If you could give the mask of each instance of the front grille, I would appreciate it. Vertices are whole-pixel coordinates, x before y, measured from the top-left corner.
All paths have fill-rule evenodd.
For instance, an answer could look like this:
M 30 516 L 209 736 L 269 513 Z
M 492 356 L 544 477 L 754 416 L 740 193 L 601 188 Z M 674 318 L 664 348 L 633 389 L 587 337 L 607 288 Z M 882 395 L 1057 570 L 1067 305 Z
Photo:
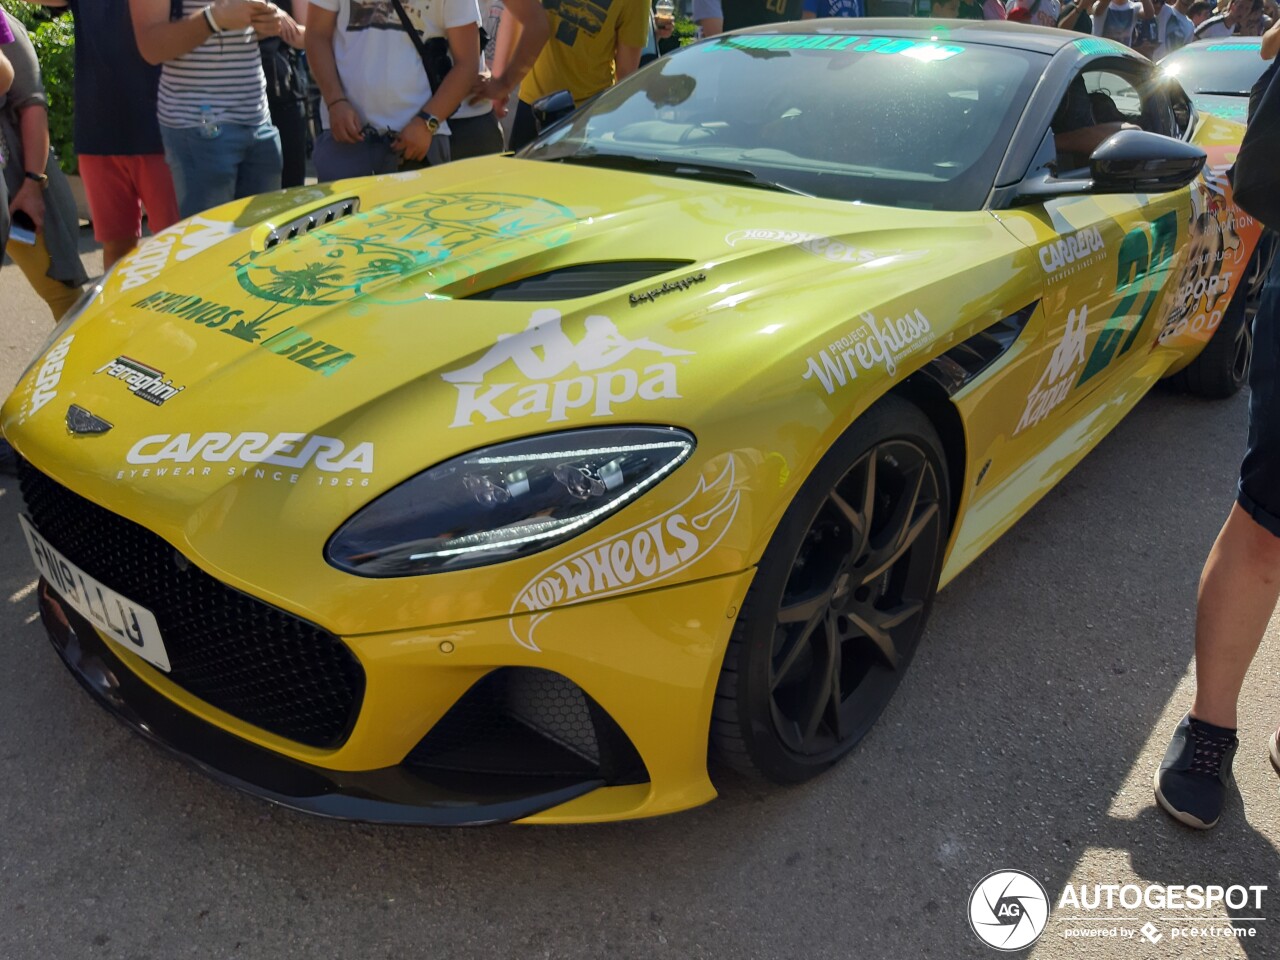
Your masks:
M 272 733 L 312 746 L 335 746 L 346 738 L 358 710 L 364 687 L 364 672 L 355 657 L 336 636 L 221 583 L 189 563 L 176 549 L 151 532 L 84 499 L 22 461 L 18 477 L 29 520 L 52 545 L 89 574 L 154 613 L 171 663 L 170 681 L 214 707 Z
M 580 687 L 562 675 L 540 668 L 501 667 L 484 676 L 443 716 L 403 761 L 406 766 L 420 770 L 480 775 L 522 776 L 597 777 L 612 785 L 643 782 L 649 779 L 642 760 L 620 726 Z

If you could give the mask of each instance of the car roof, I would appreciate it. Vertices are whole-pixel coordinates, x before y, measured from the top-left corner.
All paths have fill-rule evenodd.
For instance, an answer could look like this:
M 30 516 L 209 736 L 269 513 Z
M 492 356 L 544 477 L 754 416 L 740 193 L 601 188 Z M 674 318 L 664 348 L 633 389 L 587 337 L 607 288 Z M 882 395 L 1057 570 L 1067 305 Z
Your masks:
M 1014 22 L 966 20 L 940 20 L 920 18 L 826 18 L 784 22 L 734 31 L 731 35 L 768 34 L 830 34 L 888 36 L 927 41 L 949 40 L 961 43 L 983 44 L 1025 50 L 1052 55 L 1086 35 L 1075 32 Z

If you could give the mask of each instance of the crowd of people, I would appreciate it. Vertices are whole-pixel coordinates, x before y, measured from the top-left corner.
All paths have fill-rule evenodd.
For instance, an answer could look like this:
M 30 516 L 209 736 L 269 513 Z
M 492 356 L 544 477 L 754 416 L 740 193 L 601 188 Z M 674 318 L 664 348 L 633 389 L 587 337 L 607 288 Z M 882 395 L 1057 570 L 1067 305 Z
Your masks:
M 553 0 L 37 0 L 72 16 L 76 40 L 74 141 L 95 232 L 108 268 L 135 247 L 145 223 L 156 233 L 180 219 L 233 199 L 304 183 L 309 155 L 320 181 L 403 170 L 519 148 L 537 135 L 533 105 L 539 98 L 563 89 L 579 104 L 637 69 L 655 11 L 648 0 L 617 0 L 589 15 Z M 0 128 L 5 156 L 4 211 L 16 225 L 8 253 L 58 318 L 73 303 L 86 279 L 77 251 L 78 222 L 67 185 L 49 148 L 46 101 L 34 52 L 21 24 L 6 12 L 2 24 L 14 38 L 3 46 L 13 78 L 0 105 Z M 934 17 L 1010 20 L 1074 30 L 1119 41 L 1155 58 L 1196 39 L 1263 34 L 1276 0 L 1232 0 L 1219 12 L 1204 0 L 931 0 Z M 692 13 L 700 35 L 792 19 L 865 16 L 869 0 L 693 0 Z M 676 47 L 672 0 L 658 0 L 655 21 L 660 51 Z M 319 90 L 318 126 L 308 109 L 312 85 Z

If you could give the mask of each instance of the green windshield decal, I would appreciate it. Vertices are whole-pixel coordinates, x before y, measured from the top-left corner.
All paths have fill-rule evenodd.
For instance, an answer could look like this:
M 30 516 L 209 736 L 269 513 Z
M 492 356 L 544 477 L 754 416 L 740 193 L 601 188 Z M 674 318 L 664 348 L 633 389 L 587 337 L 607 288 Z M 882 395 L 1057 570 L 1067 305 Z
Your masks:
M 962 52 L 964 48 L 958 45 L 887 37 L 866 38 L 846 35 L 754 35 L 725 37 L 717 42 L 715 47 L 721 49 L 768 50 L 817 49 L 904 55 L 926 62 L 948 59 Z
M 1210 52 L 1219 51 L 1261 51 L 1261 42 L 1256 43 L 1231 43 L 1209 44 L 1202 49 Z
M 1132 52 L 1129 47 L 1114 41 L 1103 38 L 1082 38 L 1074 41 L 1074 46 L 1082 53 L 1086 55 L 1105 54 L 1113 55 L 1119 53 L 1128 55 Z

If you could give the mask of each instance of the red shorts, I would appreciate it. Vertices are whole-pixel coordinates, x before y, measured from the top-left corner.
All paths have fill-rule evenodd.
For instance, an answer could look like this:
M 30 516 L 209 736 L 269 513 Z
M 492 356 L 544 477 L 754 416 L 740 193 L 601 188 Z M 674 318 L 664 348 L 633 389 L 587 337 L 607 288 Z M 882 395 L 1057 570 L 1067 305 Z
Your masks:
M 170 170 L 162 153 L 141 155 L 79 155 L 79 167 L 92 215 L 95 238 L 101 243 L 140 238 L 142 211 L 145 206 L 150 231 L 156 234 L 179 220 L 177 201 Z

